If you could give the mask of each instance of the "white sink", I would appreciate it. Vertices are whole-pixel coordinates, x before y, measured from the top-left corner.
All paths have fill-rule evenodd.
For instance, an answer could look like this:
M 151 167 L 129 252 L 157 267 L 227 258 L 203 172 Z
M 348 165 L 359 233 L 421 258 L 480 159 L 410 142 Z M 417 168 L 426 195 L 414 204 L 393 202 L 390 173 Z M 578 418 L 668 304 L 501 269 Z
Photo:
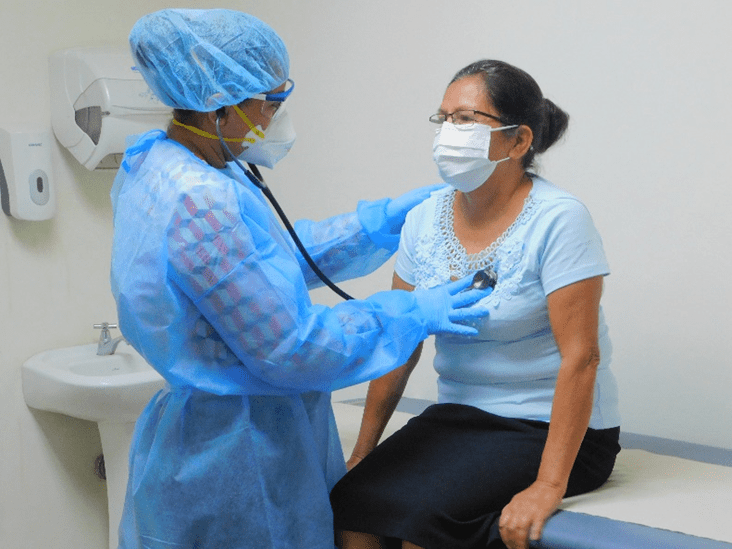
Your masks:
M 32 357 L 22 365 L 22 382 L 25 401 L 28 407 L 97 422 L 99 430 L 106 471 L 109 523 L 109 548 L 114 549 L 118 548 L 117 529 L 121 518 L 128 475 L 128 454 L 136 420 L 153 395 L 165 385 L 164 379 L 131 347 L 122 341 L 113 355 L 96 356 L 97 344 L 78 346 L 47 351 Z
M 31 357 L 22 367 L 22 382 L 25 401 L 29 407 L 63 414 L 74 417 L 97 422 L 134 422 L 155 393 L 164 386 L 164 379 L 131 347 L 122 341 L 114 355 L 96 356 L 97 345 L 93 344 L 50 350 Z

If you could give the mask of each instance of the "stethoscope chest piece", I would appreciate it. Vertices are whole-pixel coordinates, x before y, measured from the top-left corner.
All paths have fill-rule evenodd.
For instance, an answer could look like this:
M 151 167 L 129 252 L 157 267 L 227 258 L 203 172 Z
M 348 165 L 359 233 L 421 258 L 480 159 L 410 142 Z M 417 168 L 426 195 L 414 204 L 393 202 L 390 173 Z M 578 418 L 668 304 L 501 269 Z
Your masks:
M 497 281 L 497 275 L 493 269 L 489 267 L 489 268 L 478 271 L 475 274 L 471 286 L 467 289 L 478 289 L 480 290 L 490 288 L 495 288 Z

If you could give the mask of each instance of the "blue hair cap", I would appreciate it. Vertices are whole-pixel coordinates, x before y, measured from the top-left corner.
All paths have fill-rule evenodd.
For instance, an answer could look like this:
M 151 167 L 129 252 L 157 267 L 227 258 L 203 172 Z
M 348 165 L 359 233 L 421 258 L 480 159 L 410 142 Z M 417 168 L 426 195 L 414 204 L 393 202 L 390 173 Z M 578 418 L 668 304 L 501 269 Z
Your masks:
M 165 9 L 143 16 L 134 26 L 129 37 L 132 54 L 138 69 L 151 89 L 163 103 L 173 108 L 207 112 L 226 106 L 238 104 L 254 95 L 272 90 L 286 81 L 289 75 L 289 57 L 283 42 L 273 29 L 255 17 L 238 11 L 221 9 Z

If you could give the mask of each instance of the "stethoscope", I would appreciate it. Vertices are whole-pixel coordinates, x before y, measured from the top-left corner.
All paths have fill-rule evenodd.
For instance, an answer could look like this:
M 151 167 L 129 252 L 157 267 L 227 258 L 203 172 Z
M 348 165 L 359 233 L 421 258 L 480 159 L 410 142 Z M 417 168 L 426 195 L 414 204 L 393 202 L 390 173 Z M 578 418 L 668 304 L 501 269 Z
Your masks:
M 340 288 L 325 275 L 319 268 L 306 249 L 280 205 L 267 185 L 257 166 L 251 163 L 246 163 L 249 169 L 245 168 L 235 155 L 231 152 L 222 135 L 219 124 L 220 116 L 216 117 L 216 128 L 218 139 L 224 150 L 238 167 L 257 188 L 261 190 L 275 210 L 307 263 L 321 281 L 340 297 L 346 300 L 353 300 L 354 298 Z M 491 267 L 476 272 L 471 285 L 465 290 L 494 288 L 497 282 L 497 275 Z
M 249 169 L 245 168 L 235 155 L 231 152 L 222 135 L 219 124 L 220 116 L 216 117 L 216 130 L 219 141 L 225 151 L 233 161 L 254 185 L 261 190 L 275 210 L 295 243 L 297 247 L 310 267 L 322 282 L 343 299 L 350 300 L 355 299 L 340 288 L 321 271 L 306 249 L 280 205 L 267 185 L 257 166 L 251 163 L 247 163 Z

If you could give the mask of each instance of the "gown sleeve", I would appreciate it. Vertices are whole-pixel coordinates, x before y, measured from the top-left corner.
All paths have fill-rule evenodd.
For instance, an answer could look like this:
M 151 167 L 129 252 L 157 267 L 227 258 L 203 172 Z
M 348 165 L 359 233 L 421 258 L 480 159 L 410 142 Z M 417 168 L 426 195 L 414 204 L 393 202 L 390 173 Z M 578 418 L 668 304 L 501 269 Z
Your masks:
M 332 308 L 311 304 L 305 278 L 291 246 L 274 227 L 277 223 L 269 210 L 259 200 L 246 200 L 231 186 L 209 186 L 190 187 L 179 195 L 177 207 L 167 230 L 168 277 L 171 283 L 186 295 L 237 357 L 249 374 L 264 384 L 285 392 L 314 390 L 329 391 L 378 377 L 406 361 L 418 343 L 427 336 L 426 321 L 419 313 L 413 296 L 408 292 L 381 292 L 367 299 L 344 302 Z M 363 237 L 354 225 L 355 249 L 359 250 Z M 335 245 L 327 244 L 322 250 L 332 250 Z M 312 246 L 317 238 L 305 237 Z M 321 242 L 326 231 L 318 230 Z M 355 254 L 353 264 L 361 260 Z
M 294 227 L 298 236 L 321 271 L 333 281 L 338 282 L 364 276 L 373 272 L 391 257 L 396 249 L 396 243 L 372 238 L 362 223 L 359 211 L 340 215 L 318 222 L 302 220 L 295 223 Z M 318 278 L 298 250 L 297 258 L 309 289 L 322 286 L 323 282 Z

